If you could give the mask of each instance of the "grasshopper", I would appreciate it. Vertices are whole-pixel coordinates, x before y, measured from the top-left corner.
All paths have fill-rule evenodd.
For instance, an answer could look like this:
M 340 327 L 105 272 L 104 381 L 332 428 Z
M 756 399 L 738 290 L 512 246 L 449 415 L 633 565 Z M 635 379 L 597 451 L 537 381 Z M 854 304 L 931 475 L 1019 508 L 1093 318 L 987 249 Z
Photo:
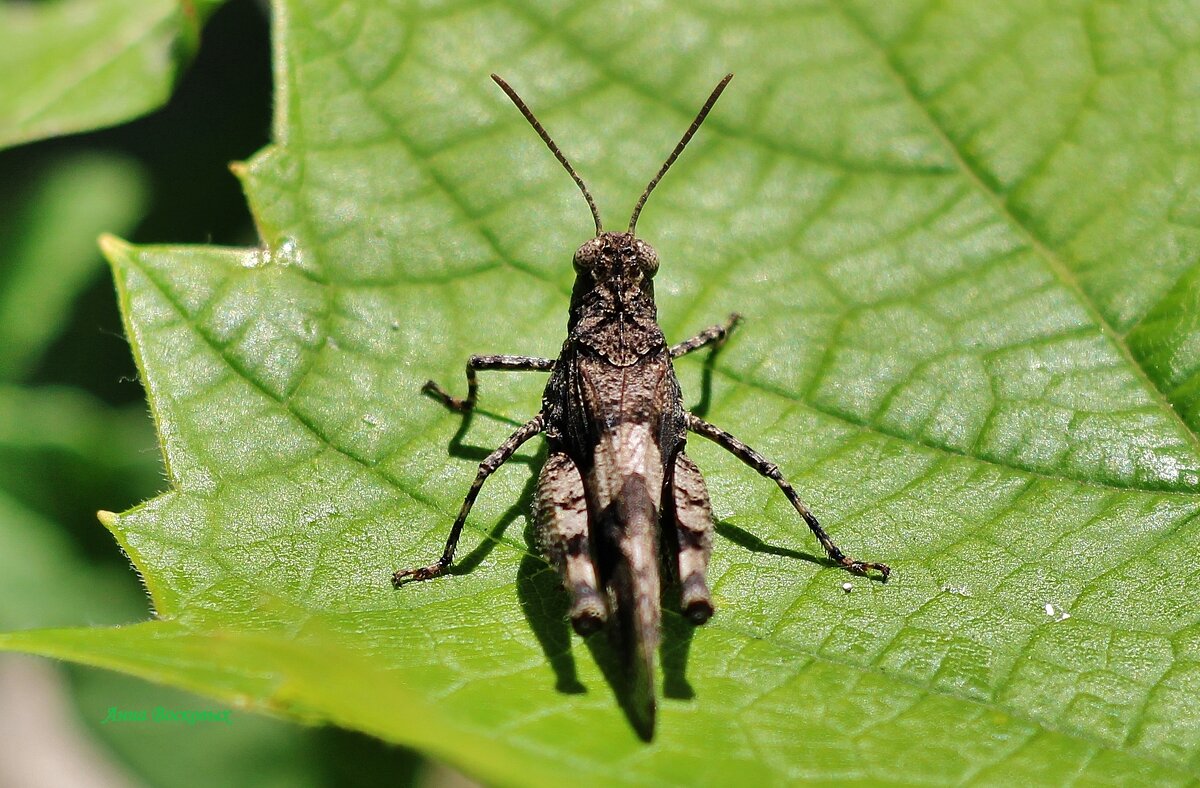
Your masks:
M 696 132 L 733 76 L 722 79 L 639 199 L 625 232 L 605 232 L 595 201 L 580 176 L 516 92 L 495 73 L 491 77 L 510 98 L 579 187 L 591 210 L 597 233 L 573 254 L 576 277 L 569 307 L 568 334 L 557 359 L 509 355 L 474 355 L 466 363 L 467 397 L 458 399 L 430 380 L 422 389 L 453 410 L 468 413 L 478 400 L 477 371 L 493 370 L 549 372 L 540 411 L 482 461 L 437 562 L 394 573 L 393 584 L 434 579 L 449 569 L 465 522 L 486 479 L 532 437 L 544 432 L 549 452 L 537 483 L 533 517 L 540 546 L 561 575 L 571 599 L 569 616 L 575 630 L 585 637 L 608 625 L 629 675 L 634 721 L 644 739 L 652 736 L 656 706 L 654 680 L 661 625 L 660 546 L 666 552 L 668 569 L 678 580 L 682 615 L 695 624 L 705 624 L 715 611 L 705 575 L 712 550 L 713 517 L 705 481 L 684 448 L 689 431 L 711 440 L 778 485 L 834 563 L 861 574 L 873 569 L 888 578 L 888 565 L 855 560 L 839 549 L 775 464 L 730 434 L 685 410 L 672 360 L 705 347 L 719 348 L 740 320 L 736 314 L 677 345 L 668 345 L 658 322 L 652 281 L 660 266 L 656 250 L 635 235 L 636 221 L 647 199 Z

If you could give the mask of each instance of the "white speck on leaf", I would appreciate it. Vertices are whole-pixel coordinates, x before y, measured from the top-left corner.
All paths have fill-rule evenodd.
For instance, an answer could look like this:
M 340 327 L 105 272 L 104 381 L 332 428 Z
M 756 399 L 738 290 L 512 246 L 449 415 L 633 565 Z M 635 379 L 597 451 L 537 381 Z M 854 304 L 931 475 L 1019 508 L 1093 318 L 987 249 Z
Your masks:
M 1046 615 L 1052 618 L 1057 622 L 1065 621 L 1072 616 L 1064 610 L 1049 602 L 1045 603 L 1045 611 Z

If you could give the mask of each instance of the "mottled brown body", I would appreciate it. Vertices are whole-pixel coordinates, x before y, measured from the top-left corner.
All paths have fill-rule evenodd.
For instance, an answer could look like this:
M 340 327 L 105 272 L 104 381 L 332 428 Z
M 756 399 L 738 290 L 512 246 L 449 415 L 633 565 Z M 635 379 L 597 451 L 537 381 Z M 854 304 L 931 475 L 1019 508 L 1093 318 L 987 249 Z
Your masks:
M 455 398 L 430 381 L 425 390 L 456 410 L 469 411 L 477 399 L 476 369 L 550 371 L 540 412 L 483 461 L 456 519 L 441 559 L 429 566 L 394 573 L 395 584 L 441 575 L 450 565 L 464 522 L 484 481 L 528 439 L 543 431 L 550 450 L 538 481 L 533 515 L 539 544 L 560 573 L 571 599 L 569 616 L 577 632 L 586 636 L 608 625 L 627 663 L 638 730 L 649 739 L 655 717 L 655 660 L 661 631 L 661 569 L 666 565 L 679 582 L 680 610 L 692 623 L 704 624 L 714 612 L 705 574 L 712 549 L 713 522 L 708 494 L 700 471 L 684 451 L 689 430 L 713 440 L 778 484 L 834 561 L 854 571 L 878 570 L 887 578 L 887 565 L 855 561 L 841 552 L 775 466 L 748 446 L 685 410 L 672 359 L 723 342 L 739 318 L 735 315 L 676 346 L 669 346 L 658 324 L 652 281 L 660 263 L 653 248 L 633 234 L 637 216 L 648 195 L 694 133 L 731 77 L 722 81 L 639 201 L 627 232 L 604 232 L 593 200 L 581 180 L 521 100 L 503 81 L 493 75 L 571 174 L 591 205 L 598 234 L 579 248 L 574 257 L 576 279 L 570 306 L 567 337 L 556 360 L 514 356 L 473 356 L 467 364 L 468 398 Z
M 577 277 L 571 305 L 567 337 L 543 396 L 543 411 L 551 454 L 565 454 L 578 473 L 558 475 L 557 469 L 544 471 L 538 487 L 582 483 L 590 522 L 588 540 L 578 548 L 588 553 L 592 567 L 576 573 L 571 563 L 559 567 L 572 598 L 571 617 L 576 630 L 585 635 L 616 614 L 620 646 L 627 654 L 636 689 L 648 695 L 638 705 L 653 710 L 654 659 L 661 629 L 659 555 L 660 521 L 675 459 L 684 446 L 686 432 L 681 396 L 669 349 L 658 323 L 652 280 L 659 264 L 652 247 L 628 233 L 603 233 L 579 248 L 574 261 Z M 538 523 L 558 524 L 540 511 L 548 503 L 539 500 Z M 559 536 L 551 530 L 543 539 L 551 543 Z

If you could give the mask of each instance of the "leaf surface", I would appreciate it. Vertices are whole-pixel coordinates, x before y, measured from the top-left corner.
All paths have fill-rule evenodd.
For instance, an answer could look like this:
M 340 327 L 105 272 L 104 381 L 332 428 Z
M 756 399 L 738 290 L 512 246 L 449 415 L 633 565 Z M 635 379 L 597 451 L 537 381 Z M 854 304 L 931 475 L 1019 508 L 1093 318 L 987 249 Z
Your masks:
M 1198 26 L 1196 4 L 1016 2 L 704 4 L 393 4 L 283 0 L 276 5 L 277 142 L 241 170 L 265 250 L 106 245 L 165 454 L 173 490 L 126 513 L 103 518 L 144 575 L 160 619 L 120 630 L 48 630 L 3 636 L 0 645 L 101 665 L 304 720 L 327 720 L 425 750 L 493 783 L 554 784 L 566 772 L 580 783 L 928 782 L 1190 782 L 1200 776 L 1200 605 L 1197 278 Z M 656 283 L 663 327 L 676 342 L 736 309 L 748 319 L 715 362 L 708 416 L 778 461 L 848 552 L 894 565 L 892 583 L 856 580 L 811 558 L 817 547 L 776 489 L 699 439 L 688 446 L 708 479 L 720 525 L 712 571 L 718 617 L 694 633 L 669 613 L 663 657 L 663 709 L 654 743 L 640 743 L 620 710 L 609 649 L 570 635 L 563 591 L 531 545 L 526 513 L 540 449 L 530 448 L 492 478 L 471 519 L 455 576 L 393 592 L 390 571 L 434 558 L 479 459 L 537 407 L 541 377 L 493 374 L 483 381 L 483 408 L 458 444 L 459 419 L 417 393 L 426 377 L 457 387 L 469 352 L 555 354 L 562 337 L 574 247 L 589 236 L 589 218 L 573 185 L 485 75 L 494 68 L 519 90 L 591 185 L 610 227 L 621 219 L 721 74 L 739 75 L 638 223 L 664 262 Z M 689 403 L 702 398 L 702 359 L 678 364 Z

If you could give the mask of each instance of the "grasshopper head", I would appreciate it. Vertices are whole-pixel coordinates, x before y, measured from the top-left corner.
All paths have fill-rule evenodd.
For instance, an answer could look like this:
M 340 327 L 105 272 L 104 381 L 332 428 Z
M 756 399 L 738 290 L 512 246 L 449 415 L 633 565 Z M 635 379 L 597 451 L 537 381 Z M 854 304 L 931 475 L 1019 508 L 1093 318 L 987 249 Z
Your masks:
M 623 282 L 635 286 L 652 279 L 659 267 L 659 257 L 651 245 L 627 232 L 603 232 L 580 246 L 574 256 L 573 263 L 578 276 L 588 276 L 594 284 Z

